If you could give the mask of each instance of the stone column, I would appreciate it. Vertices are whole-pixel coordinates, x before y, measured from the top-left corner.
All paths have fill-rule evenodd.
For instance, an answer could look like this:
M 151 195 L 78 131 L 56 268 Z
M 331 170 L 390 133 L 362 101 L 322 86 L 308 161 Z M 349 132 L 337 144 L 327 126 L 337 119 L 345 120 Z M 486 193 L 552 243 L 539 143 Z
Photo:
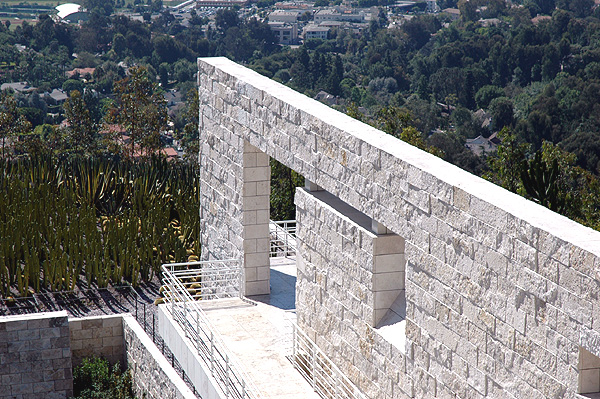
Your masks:
M 243 249 L 244 259 L 245 295 L 255 295 L 268 294 L 270 290 L 269 282 L 270 274 L 269 245 L 270 173 L 269 156 L 246 141 L 244 142 L 243 163 L 242 206 L 243 222 Z

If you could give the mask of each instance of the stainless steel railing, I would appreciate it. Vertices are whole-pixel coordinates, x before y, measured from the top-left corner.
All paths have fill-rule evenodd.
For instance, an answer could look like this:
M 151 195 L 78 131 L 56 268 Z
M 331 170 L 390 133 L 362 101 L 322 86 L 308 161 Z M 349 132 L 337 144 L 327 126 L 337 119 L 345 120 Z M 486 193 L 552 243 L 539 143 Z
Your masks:
M 196 299 L 214 299 L 241 296 L 240 290 L 242 279 L 242 266 L 239 260 L 232 259 L 228 260 L 168 264 L 162 265 L 163 284 L 164 288 L 163 295 L 173 318 L 183 330 L 186 336 L 194 346 L 200 358 L 204 361 L 212 376 L 216 381 L 225 398 L 240 399 L 260 399 L 260 393 L 239 365 L 229 356 L 229 352 L 219 334 L 212 328 L 206 315 L 198 303 Z
M 271 220 L 269 224 L 270 242 L 270 257 L 283 257 L 294 256 L 296 253 L 296 220 L 274 221 Z
M 360 391 L 318 347 L 296 324 L 292 322 L 293 328 L 293 343 L 292 362 L 296 368 L 312 386 L 315 391 L 323 398 L 328 399 L 367 399 Z

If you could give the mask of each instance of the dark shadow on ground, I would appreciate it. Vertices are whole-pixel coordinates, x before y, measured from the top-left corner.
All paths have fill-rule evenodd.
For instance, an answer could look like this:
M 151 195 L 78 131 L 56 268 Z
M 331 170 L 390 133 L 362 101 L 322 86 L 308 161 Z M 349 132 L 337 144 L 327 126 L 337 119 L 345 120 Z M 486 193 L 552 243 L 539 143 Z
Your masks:
M 283 273 L 272 268 L 270 271 L 270 285 L 271 293 L 268 295 L 263 295 L 249 296 L 250 299 L 276 307 L 283 310 L 291 310 L 295 309 L 295 297 L 296 277 L 294 276 Z

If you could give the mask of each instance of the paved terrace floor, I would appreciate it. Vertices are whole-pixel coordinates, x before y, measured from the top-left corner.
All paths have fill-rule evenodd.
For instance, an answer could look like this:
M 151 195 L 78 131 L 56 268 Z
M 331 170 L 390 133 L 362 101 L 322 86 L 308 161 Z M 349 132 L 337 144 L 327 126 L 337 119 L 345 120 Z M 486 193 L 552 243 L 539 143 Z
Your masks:
M 271 258 L 271 295 L 249 297 L 257 304 L 250 304 L 237 298 L 200 302 L 211 323 L 221 336 L 225 344 L 262 394 L 265 399 L 284 399 L 319 398 L 310 385 L 296 370 L 286 356 L 291 354 L 292 342 L 292 327 L 290 320 L 295 320 L 295 294 L 296 272 L 295 258 Z

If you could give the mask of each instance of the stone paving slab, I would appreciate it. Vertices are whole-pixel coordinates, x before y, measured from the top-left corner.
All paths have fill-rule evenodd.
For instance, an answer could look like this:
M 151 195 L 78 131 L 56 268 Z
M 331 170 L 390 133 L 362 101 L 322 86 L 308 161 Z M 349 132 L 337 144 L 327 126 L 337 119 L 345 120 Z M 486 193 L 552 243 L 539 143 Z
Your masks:
M 295 258 L 279 258 L 272 263 L 271 294 L 251 297 L 253 304 L 237 298 L 204 301 L 200 303 L 212 326 L 221 336 L 226 346 L 239 362 L 241 366 L 262 393 L 264 398 L 283 399 L 319 398 L 310 385 L 296 370 L 286 356 L 291 354 L 292 328 L 290 321 L 296 319 L 293 310 L 295 287 Z

